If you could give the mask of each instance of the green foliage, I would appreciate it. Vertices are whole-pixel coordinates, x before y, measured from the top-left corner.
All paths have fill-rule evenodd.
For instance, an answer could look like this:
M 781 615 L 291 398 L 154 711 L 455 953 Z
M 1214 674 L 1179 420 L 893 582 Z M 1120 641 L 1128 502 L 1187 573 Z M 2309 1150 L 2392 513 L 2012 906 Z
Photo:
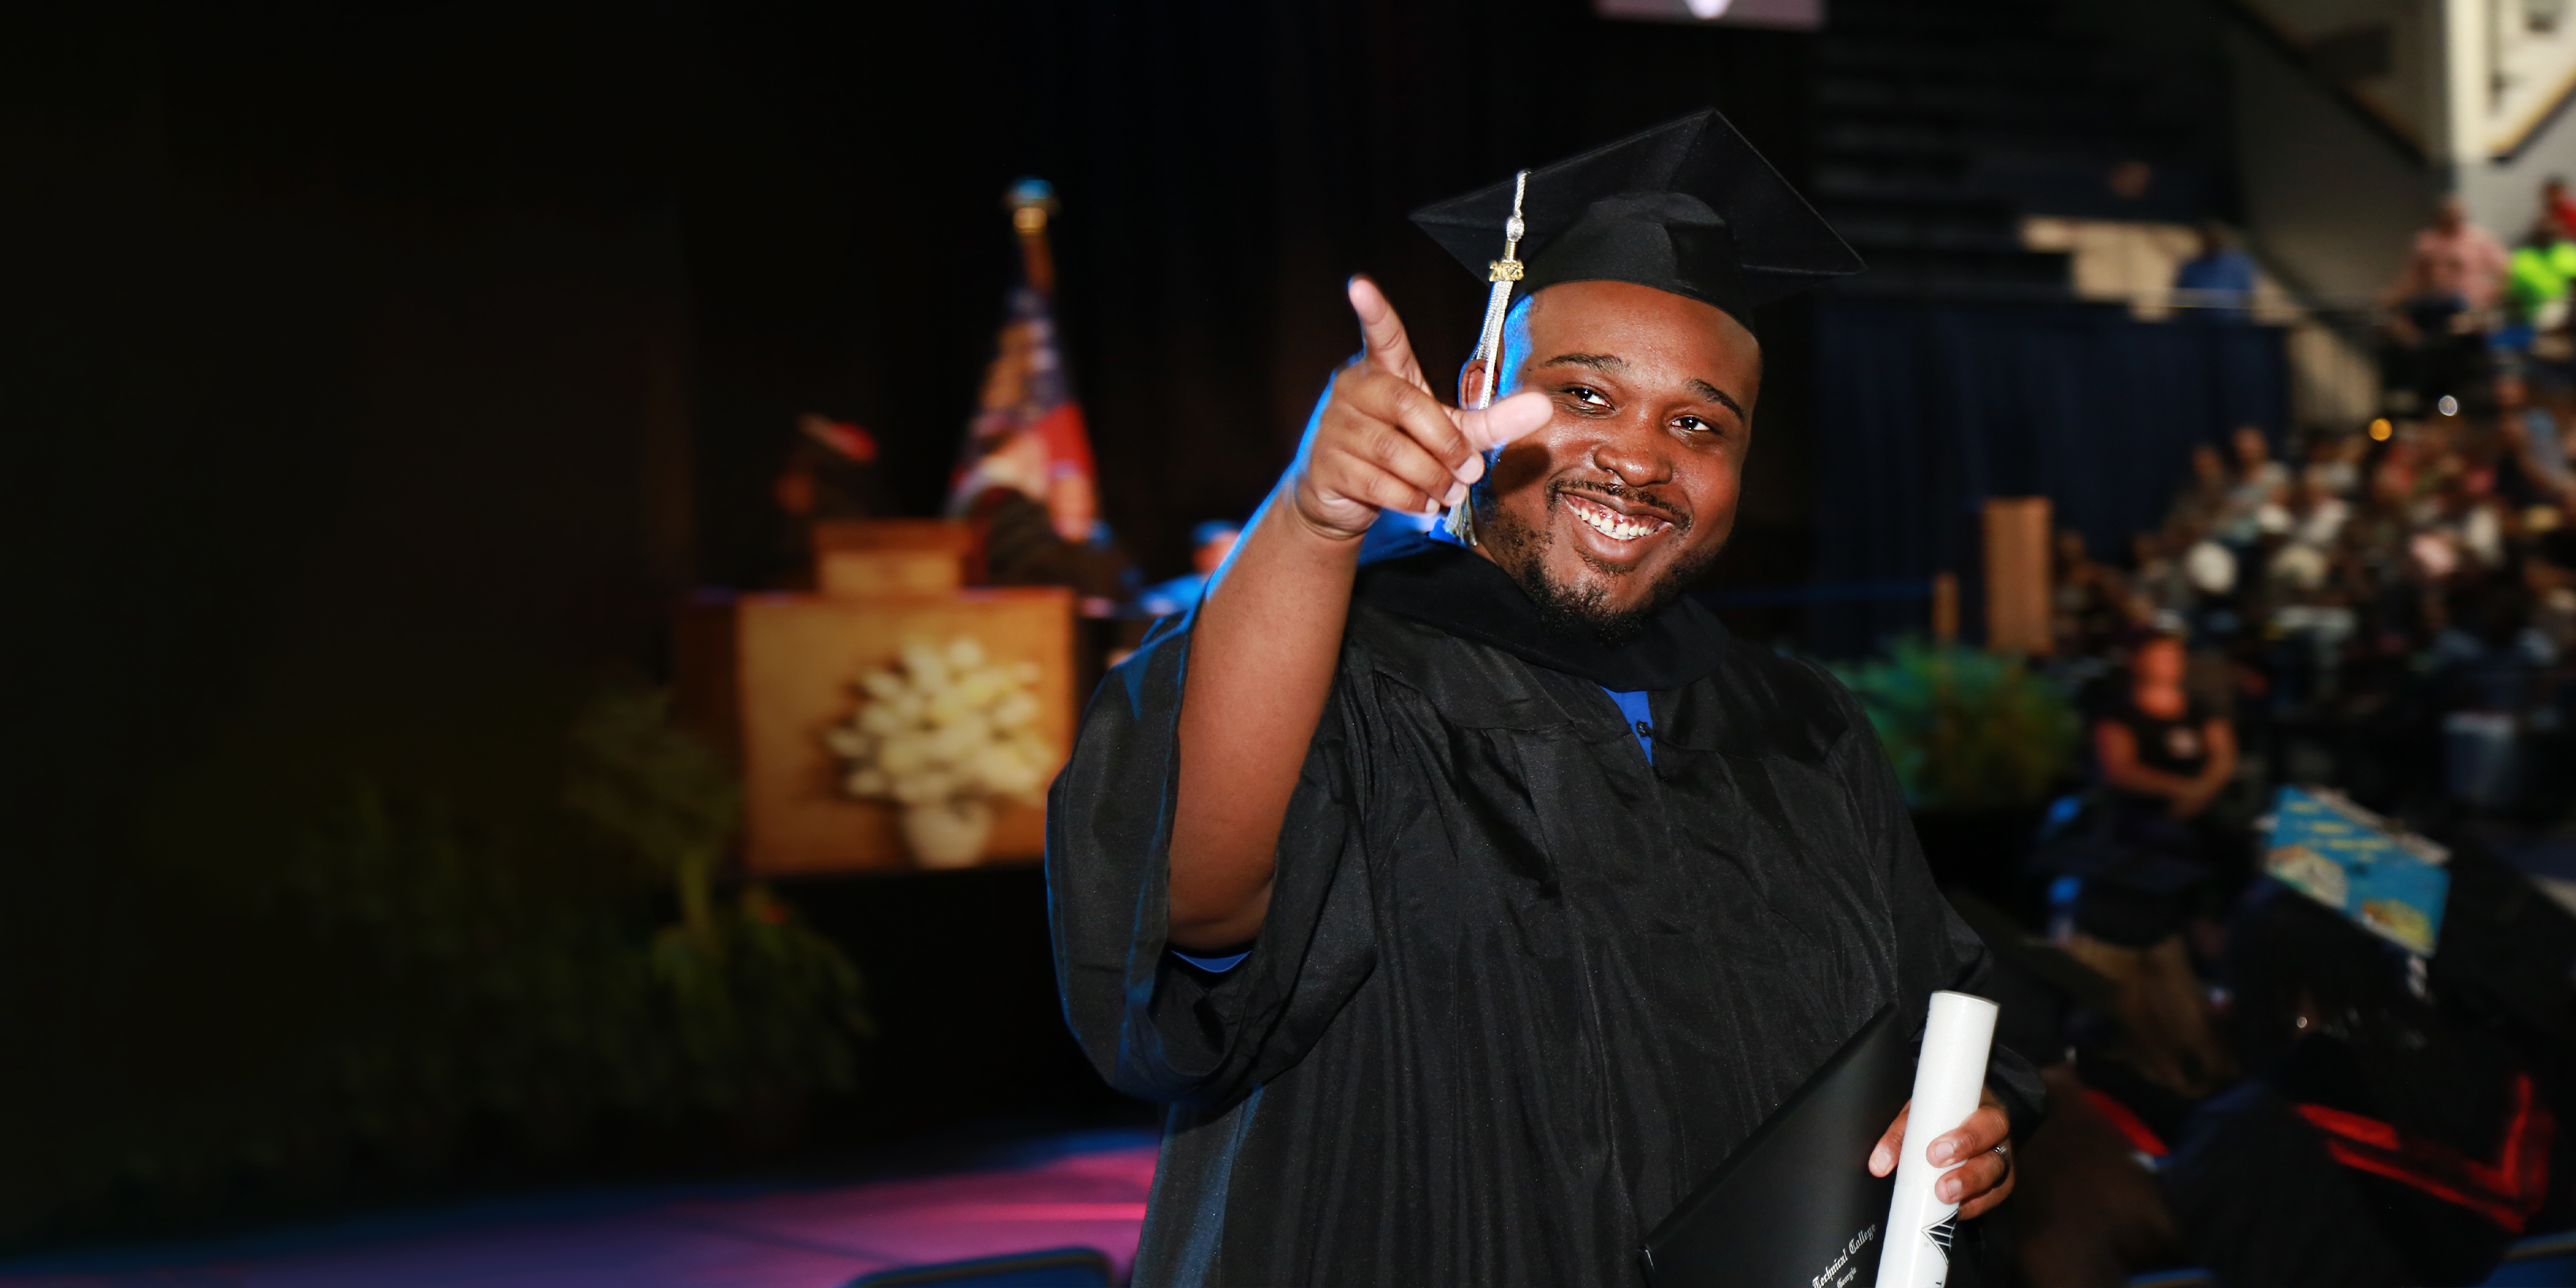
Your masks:
M 647 861 L 669 881 L 682 921 L 655 934 L 650 951 L 653 977 L 665 991 L 672 1027 L 665 1053 L 682 1061 L 688 1098 L 732 1106 L 780 1081 L 794 1087 L 848 1088 L 855 1077 L 849 1038 L 867 1031 L 857 974 L 835 947 L 796 922 L 789 909 L 757 884 L 745 887 L 732 907 L 718 908 L 714 888 L 715 869 L 740 822 L 740 797 L 732 777 L 704 745 L 670 724 L 668 695 L 658 690 L 604 694 L 575 723 L 565 799 L 570 811 Z
M 325 1035 L 331 1098 L 315 1108 L 335 1113 L 358 1142 L 372 1145 L 453 1131 L 478 1113 L 495 1113 L 545 1137 L 568 1138 L 605 1109 L 643 1109 L 667 1098 L 678 1074 L 657 1049 L 652 978 L 641 944 L 651 886 L 601 853 L 563 862 L 568 833 L 541 847 L 507 831 L 475 831 L 435 805 L 398 806 L 372 786 L 360 786 L 339 812 L 304 841 L 275 914 L 280 922 L 310 930 L 312 964 L 331 974 L 307 999 L 309 1024 Z
M 670 723 L 668 693 L 650 689 L 611 691 L 595 699 L 575 721 L 570 740 L 573 754 L 567 772 L 565 802 L 572 812 L 627 846 L 632 852 L 674 877 L 693 869 L 710 871 L 738 827 L 742 807 L 738 788 L 709 748 Z
M 1891 642 L 1888 657 L 1853 668 L 1835 668 L 1837 676 L 1860 698 L 1892 760 L 1910 802 L 1920 807 L 1958 809 L 2009 807 L 2037 802 L 2070 767 L 2079 723 L 2069 697 L 2052 681 L 2031 671 L 2022 659 L 1908 637 Z
M 740 820 L 739 791 L 708 749 L 669 723 L 668 695 L 655 690 L 604 694 L 577 719 L 570 739 L 574 754 L 567 774 L 565 804 L 574 814 L 624 844 L 668 877 L 681 904 L 683 930 L 696 952 L 712 961 L 723 956 L 723 938 L 711 900 L 715 867 Z
M 506 833 L 474 835 L 438 809 L 391 810 L 378 792 L 363 789 L 297 868 L 302 915 L 329 928 L 368 985 L 343 1053 L 344 1091 L 367 1131 L 426 1117 L 451 1121 L 479 1111 L 520 1119 L 541 1136 L 610 1109 L 664 1118 L 692 1108 L 733 1110 L 759 1095 L 854 1086 L 854 1039 L 865 1030 L 858 976 L 840 952 L 758 885 L 719 902 L 715 870 L 739 823 L 739 792 L 717 758 L 669 722 L 666 693 L 623 689 L 597 697 L 574 723 L 564 796 L 569 822 L 538 846 Z M 650 909 L 666 899 L 681 909 L 680 923 L 654 931 Z
M 676 1053 L 692 1074 L 694 1097 L 730 1108 L 780 1088 L 848 1090 L 856 1078 L 851 1039 L 872 1031 L 860 1002 L 860 977 L 836 948 L 794 920 L 790 911 L 763 888 L 753 884 L 714 921 L 716 951 L 710 953 L 685 925 L 666 928 L 655 938 L 652 963 L 671 1003 Z

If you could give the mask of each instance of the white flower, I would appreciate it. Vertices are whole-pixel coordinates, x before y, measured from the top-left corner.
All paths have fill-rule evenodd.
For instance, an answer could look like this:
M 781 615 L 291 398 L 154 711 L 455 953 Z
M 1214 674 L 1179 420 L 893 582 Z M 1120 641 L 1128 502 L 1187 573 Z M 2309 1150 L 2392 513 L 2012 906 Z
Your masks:
M 981 709 L 988 706 L 1004 693 L 1009 685 L 1008 677 L 997 674 L 994 669 L 980 668 L 964 675 L 954 691 L 962 703 L 971 708 Z
M 1056 756 L 1035 729 L 1043 708 L 1033 688 L 1042 674 L 1036 663 L 992 660 L 973 637 L 959 636 L 940 646 L 921 640 L 907 641 L 897 667 L 867 673 L 856 686 L 860 706 L 846 723 L 824 732 L 825 745 L 844 763 L 843 790 L 855 797 L 892 800 L 909 805 L 1004 797 L 1039 802 Z
M 877 765 L 890 775 L 901 776 L 911 773 L 925 766 L 931 760 L 932 750 L 929 738 L 918 732 L 908 731 L 888 738 L 877 748 Z
M 954 764 L 970 760 L 979 747 L 993 745 L 993 732 L 989 721 L 979 713 L 965 711 L 952 721 L 934 730 L 930 736 L 938 755 Z
M 915 641 L 904 646 L 901 659 L 907 676 L 913 685 L 928 691 L 935 691 L 945 687 L 948 682 L 948 672 L 939 652 L 925 642 Z
M 1002 730 L 1013 730 L 1032 723 L 1039 713 L 1039 705 L 1034 695 L 1022 690 L 1006 693 L 993 707 L 991 719 L 995 727 Z
M 954 688 L 942 688 L 931 697 L 924 718 L 933 727 L 952 723 L 965 713 L 969 706 L 962 691 Z
M 976 776 L 999 791 L 1007 793 L 1022 790 L 1021 781 L 1026 772 L 1026 766 L 1010 743 L 987 743 L 976 750 L 968 767 Z

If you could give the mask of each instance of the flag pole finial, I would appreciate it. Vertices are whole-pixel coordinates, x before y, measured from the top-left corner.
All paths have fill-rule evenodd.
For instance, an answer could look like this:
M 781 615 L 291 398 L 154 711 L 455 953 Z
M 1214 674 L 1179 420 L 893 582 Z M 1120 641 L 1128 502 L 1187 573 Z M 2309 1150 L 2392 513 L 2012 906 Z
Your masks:
M 1054 282 L 1051 250 L 1046 237 L 1046 230 L 1051 217 L 1061 209 L 1052 185 L 1041 178 L 1024 177 L 1015 181 L 1005 193 L 1003 205 L 1010 211 L 1013 226 L 1020 239 L 1025 273 L 1030 286 L 1042 294 L 1051 295 Z

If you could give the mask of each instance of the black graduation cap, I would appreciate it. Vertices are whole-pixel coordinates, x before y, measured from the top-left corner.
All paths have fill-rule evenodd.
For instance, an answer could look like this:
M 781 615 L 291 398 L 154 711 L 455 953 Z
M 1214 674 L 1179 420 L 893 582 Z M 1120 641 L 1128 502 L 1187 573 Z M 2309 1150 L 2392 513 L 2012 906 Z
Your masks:
M 1526 173 L 1524 192 L 1512 179 L 1419 209 L 1411 219 L 1481 278 L 1504 247 L 1517 196 L 1524 221 L 1517 294 L 1571 281 L 1612 280 L 1644 285 L 1708 302 L 1750 325 L 1750 309 L 1864 267 L 1860 259 L 1816 212 L 1713 107 Z

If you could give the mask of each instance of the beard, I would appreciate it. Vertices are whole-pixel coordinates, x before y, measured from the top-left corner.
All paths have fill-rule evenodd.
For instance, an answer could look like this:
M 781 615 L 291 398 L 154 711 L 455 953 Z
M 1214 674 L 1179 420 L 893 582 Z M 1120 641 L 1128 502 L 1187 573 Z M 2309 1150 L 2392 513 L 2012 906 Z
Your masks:
M 1532 527 L 1497 504 L 1490 485 L 1481 483 L 1474 489 L 1481 539 L 1489 545 L 1496 564 L 1509 574 L 1536 606 L 1543 625 L 1561 633 L 1590 637 L 1605 647 L 1621 647 L 1641 637 L 1652 620 L 1702 577 L 1724 546 L 1723 539 L 1702 551 L 1687 553 L 1656 575 L 1644 597 L 1626 609 L 1612 607 L 1608 587 L 1598 583 L 1585 586 L 1566 585 L 1549 574 L 1546 558 L 1556 539 L 1552 529 Z M 1676 537 L 1687 535 L 1691 524 L 1686 520 L 1676 522 Z M 1557 486 L 1547 487 L 1548 505 L 1553 508 Z

